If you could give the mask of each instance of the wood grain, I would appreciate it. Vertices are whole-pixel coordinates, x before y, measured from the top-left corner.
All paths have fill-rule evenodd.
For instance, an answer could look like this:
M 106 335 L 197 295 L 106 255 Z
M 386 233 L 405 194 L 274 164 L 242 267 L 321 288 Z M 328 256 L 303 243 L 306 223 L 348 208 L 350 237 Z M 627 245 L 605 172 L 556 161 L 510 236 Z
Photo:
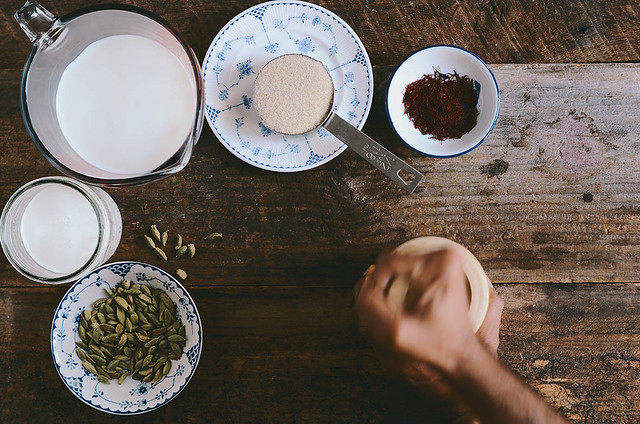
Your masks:
M 190 274 L 189 284 L 350 286 L 383 249 L 392 247 L 414 237 L 430 234 L 453 238 L 476 254 L 495 282 L 560 282 L 637 281 L 640 265 L 637 246 L 640 242 L 640 175 L 637 171 L 639 152 L 640 92 L 628 88 L 640 85 L 640 65 L 625 64 L 555 65 L 492 65 L 501 90 L 501 114 L 494 131 L 479 148 L 461 157 L 443 160 L 423 157 L 407 148 L 394 133 L 387 120 L 384 105 L 385 81 L 393 67 L 376 67 L 377 88 L 373 110 L 364 130 L 428 176 L 413 195 L 406 194 L 350 151 L 325 166 L 302 173 L 287 175 L 254 169 L 229 154 L 206 128 L 187 169 L 175 176 L 150 185 L 109 191 L 121 208 L 124 225 L 122 241 L 112 260 L 137 260 L 153 263 L 172 271 L 181 266 Z M 4 203 L 14 190 L 31 179 L 54 172 L 29 141 L 16 107 L 6 98 L 0 144 L 6 155 L 0 159 L 5 181 L 0 187 L 0 202 Z M 192 261 L 185 257 L 163 263 L 143 246 L 142 236 L 153 222 L 196 243 L 199 252 Z M 0 80 L 8 92 L 16 88 L 17 71 L 3 71 Z M 1 274 L 14 281 L 24 281 L 4 261 Z M 215 231 L 224 233 L 224 238 L 204 242 L 203 236 Z
M 495 282 L 637 282 L 640 223 L 638 157 L 640 101 L 638 64 L 598 62 L 640 62 L 640 1 L 492 0 L 457 2 L 438 0 L 362 0 L 351 2 L 328 0 L 317 2 L 340 15 L 359 34 L 375 66 L 376 94 L 365 131 L 427 175 L 427 181 L 414 196 L 406 195 L 349 150 L 325 166 L 304 173 L 285 175 L 255 169 L 229 154 L 206 126 L 189 166 L 178 175 L 147 186 L 109 191 L 120 207 L 124 225 L 122 242 L 112 259 L 151 262 L 171 272 L 180 267 L 190 272 L 186 284 L 199 308 L 205 331 L 204 353 L 195 377 L 177 399 L 163 408 L 136 418 L 139 422 L 304 423 L 450 423 L 450 414 L 383 375 L 369 344 L 358 334 L 352 310 L 351 287 L 365 268 L 384 249 L 425 233 L 450 237 L 468 246 L 481 260 Z M 575 423 L 639 423 L 640 319 L 637 284 L 506 284 L 497 287 L 505 302 L 500 357 Z M 493 134 L 475 152 L 454 160 L 433 160 L 414 153 L 399 140 L 387 122 L 384 103 L 387 80 L 394 67 L 412 51 L 433 44 L 453 44 L 469 49 L 491 64 L 501 89 L 502 113 Z M 123 420 L 88 408 L 65 389 L 52 364 L 49 342 L 50 323 L 56 306 L 68 287 L 44 287 L 21 277 L 0 254 L 0 422 L 118 422 Z M 21 70 L 30 46 L 12 16 L 19 3 L 0 0 L 0 206 L 23 183 L 56 172 L 37 151 L 24 129 L 18 102 Z M 124 2 L 155 11 L 179 30 L 202 58 L 213 37 L 230 18 L 258 1 L 238 0 L 221 2 L 140 0 Z M 198 244 L 198 255 L 162 263 L 143 246 L 142 235 L 153 222 Z M 43 3 L 58 16 L 87 5 L 78 0 Z M 201 237 L 216 230 L 225 237 L 205 242 Z
M 634 423 L 640 421 L 640 411 L 638 390 L 640 342 L 637 333 L 638 284 L 618 285 L 554 285 L 544 284 L 535 286 L 513 285 L 498 287 L 498 292 L 506 301 L 499 356 L 528 382 L 575 422 L 586 423 Z
M 640 0 L 632 0 L 621 2 L 581 0 L 570 1 L 554 0 L 487 0 L 465 1 L 423 0 L 362 0 L 351 2 L 336 0 L 325 0 L 315 2 L 336 13 L 352 26 L 363 42 L 375 65 L 395 65 L 412 52 L 425 46 L 437 44 L 453 44 L 471 50 L 490 63 L 640 62 Z M 199 57 L 203 57 L 214 35 L 235 15 L 260 1 L 241 0 L 217 2 L 201 0 L 166 2 L 153 0 L 121 1 L 148 9 L 161 16 L 180 31 L 191 44 Z M 1 1 L 0 6 L 0 45 L 3 50 L 3 68 L 21 68 L 29 48 L 29 43 L 13 19 L 13 14 L 21 2 Z M 59 17 L 88 4 L 77 0 L 42 3 Z M 98 0 L 90 4 L 107 3 L 110 0 Z
M 640 86 L 640 66 L 633 64 L 607 64 L 575 65 L 492 65 L 500 88 L 501 106 L 500 117 L 493 132 L 479 148 L 459 158 L 440 160 L 416 157 L 411 164 L 426 173 L 426 182 L 414 196 L 407 196 L 398 205 L 381 189 L 376 197 L 365 187 L 374 184 L 368 180 L 354 179 L 352 190 L 374 216 L 369 220 L 389 229 L 391 243 L 394 236 L 414 237 L 421 234 L 440 234 L 460 241 L 474 252 L 487 269 L 490 277 L 499 282 L 582 281 L 637 281 L 638 270 L 637 205 L 639 197 L 637 175 L 640 92 L 628 88 Z M 375 135 L 384 132 L 387 125 L 380 113 L 380 105 L 370 117 L 364 131 Z
M 451 418 L 435 401 L 426 400 L 384 375 L 371 348 L 358 332 L 352 307 L 351 291 L 347 289 L 317 288 L 202 287 L 190 289 L 203 321 L 204 348 L 196 374 L 184 391 L 168 405 L 138 418 L 139 422 L 304 423 L 445 423 Z M 634 335 L 640 324 L 640 305 L 636 300 L 640 286 L 636 285 L 504 285 L 497 288 L 505 300 L 500 357 L 530 384 L 544 394 L 575 423 L 633 423 L 640 421 L 640 339 Z M 45 417 L 56 423 L 77 423 L 80 416 L 93 423 L 116 422 L 118 418 L 90 409 L 65 389 L 52 364 L 49 342 L 50 324 L 54 310 L 66 288 L 60 287 L 42 287 L 30 289 L 0 288 L 0 307 L 4 323 L 0 328 L 0 381 L 4 382 L 0 397 L 0 422 L 32 422 Z

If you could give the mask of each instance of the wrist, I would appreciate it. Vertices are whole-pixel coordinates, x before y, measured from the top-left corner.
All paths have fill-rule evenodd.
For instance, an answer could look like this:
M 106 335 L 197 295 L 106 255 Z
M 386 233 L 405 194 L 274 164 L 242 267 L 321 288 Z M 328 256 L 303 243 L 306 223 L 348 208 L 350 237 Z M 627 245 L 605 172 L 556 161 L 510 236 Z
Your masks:
M 457 353 L 448 364 L 448 368 L 443 371 L 452 390 L 467 403 L 482 422 L 499 423 L 545 423 L 545 424 L 566 422 L 534 392 L 499 362 L 480 342 L 476 340 Z
M 451 381 L 463 381 L 469 373 L 486 363 L 489 354 L 476 337 L 469 337 L 468 341 L 462 346 L 451 353 L 441 365 L 441 370 Z

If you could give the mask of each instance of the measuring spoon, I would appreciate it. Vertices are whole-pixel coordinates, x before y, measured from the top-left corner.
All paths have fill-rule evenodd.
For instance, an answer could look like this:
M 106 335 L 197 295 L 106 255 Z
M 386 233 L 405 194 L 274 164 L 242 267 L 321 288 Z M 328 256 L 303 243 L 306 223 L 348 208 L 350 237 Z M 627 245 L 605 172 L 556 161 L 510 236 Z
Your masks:
M 424 177 L 421 173 L 335 113 L 333 107 L 335 98 L 333 82 L 327 70 L 321 62 L 311 57 L 299 54 L 286 54 L 273 59 L 264 66 L 257 76 L 254 88 L 254 104 L 263 124 L 272 130 L 285 135 L 300 135 L 323 127 L 409 193 L 412 193 Z M 321 81 L 323 87 L 300 87 L 294 94 L 288 85 L 297 77 L 296 72 L 304 71 L 310 85 Z M 301 104 L 310 106 L 306 115 L 296 108 Z M 300 120 L 301 117 L 304 122 L 292 130 L 291 122 Z M 318 88 L 315 93 L 312 88 Z

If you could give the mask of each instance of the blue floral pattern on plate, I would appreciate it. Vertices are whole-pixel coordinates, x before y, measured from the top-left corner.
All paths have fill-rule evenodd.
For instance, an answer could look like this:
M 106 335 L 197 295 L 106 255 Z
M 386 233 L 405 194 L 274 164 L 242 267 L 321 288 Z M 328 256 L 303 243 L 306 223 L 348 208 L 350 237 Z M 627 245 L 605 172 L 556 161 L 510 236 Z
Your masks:
M 245 162 L 263 169 L 284 172 L 304 171 L 323 164 L 338 156 L 347 147 L 323 128 L 299 136 L 286 136 L 272 131 L 264 126 L 252 105 L 253 86 L 258 73 L 267 62 L 280 55 L 293 53 L 304 54 L 321 61 L 330 73 L 334 84 L 334 111 L 357 128 L 362 128 L 370 110 L 373 92 L 373 74 L 371 64 L 363 44 L 352 29 L 337 15 L 317 5 L 300 1 L 283 2 L 272 1 L 249 8 L 230 21 L 214 38 L 205 57 L 202 68 L 206 95 L 206 115 L 213 132 L 227 149 Z
M 136 262 L 121 262 L 103 265 L 73 285 L 64 296 L 55 313 L 51 333 L 51 346 L 55 366 L 64 383 L 80 400 L 97 409 L 107 413 L 123 415 L 133 415 L 151 411 L 169 402 L 184 388 L 194 374 L 202 349 L 202 332 L 201 321 L 195 304 L 185 288 L 170 275 L 154 266 Z M 139 283 L 145 283 L 164 290 L 177 306 L 177 314 L 185 325 L 187 341 L 182 357 L 173 363 L 171 372 L 157 383 L 145 383 L 128 378 L 120 385 L 114 380 L 109 384 L 100 383 L 95 376 L 85 371 L 75 351 L 75 342 L 80 340 L 77 334 L 78 320 L 81 312 L 96 300 L 106 296 L 103 289 L 115 287 L 123 278 Z

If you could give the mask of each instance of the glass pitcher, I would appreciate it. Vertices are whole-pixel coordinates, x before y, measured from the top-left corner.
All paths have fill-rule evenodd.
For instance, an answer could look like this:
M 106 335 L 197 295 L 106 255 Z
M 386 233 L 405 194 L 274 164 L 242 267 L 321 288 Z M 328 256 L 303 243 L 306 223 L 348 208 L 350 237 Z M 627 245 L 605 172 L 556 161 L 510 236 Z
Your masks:
M 67 175 L 90 184 L 105 186 L 122 186 L 146 183 L 177 172 L 186 166 L 202 130 L 204 106 L 204 92 L 199 63 L 196 56 L 185 40 L 163 20 L 149 12 L 133 6 L 108 4 L 88 7 L 58 18 L 34 1 L 28 0 L 22 8 L 15 13 L 15 18 L 31 41 L 33 45 L 24 67 L 21 84 L 21 110 L 28 133 L 41 153 L 57 169 Z M 136 35 L 155 41 L 170 51 L 178 60 L 191 79 L 196 105 L 190 132 L 175 154 L 158 167 L 149 172 L 137 173 L 117 173 L 99 168 L 82 157 L 73 149 L 65 137 L 59 123 L 56 108 L 56 97 L 59 83 L 66 67 L 72 62 L 93 42 L 115 35 Z

